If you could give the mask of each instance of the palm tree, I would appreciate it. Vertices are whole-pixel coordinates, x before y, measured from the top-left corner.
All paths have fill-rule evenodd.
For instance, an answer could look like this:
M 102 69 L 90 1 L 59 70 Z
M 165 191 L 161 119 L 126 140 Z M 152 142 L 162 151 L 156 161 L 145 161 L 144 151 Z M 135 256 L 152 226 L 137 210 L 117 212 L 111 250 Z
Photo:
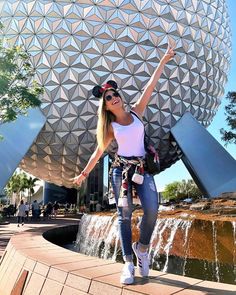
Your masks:
M 36 183 L 39 179 L 38 178 L 34 178 L 30 176 L 27 180 L 28 197 L 28 199 L 29 204 L 31 203 L 31 199 L 35 191 L 34 188 L 36 184 Z
M 179 194 L 181 197 L 181 198 L 185 197 L 189 198 L 190 197 L 195 199 L 196 198 L 201 196 L 202 195 L 201 191 L 200 191 L 195 183 L 192 179 L 187 179 L 189 180 L 183 180 L 180 182 L 179 183 L 178 188 Z
M 39 178 L 28 177 L 26 173 L 22 172 L 18 173 L 15 172 L 7 184 L 6 188 L 7 194 L 8 196 L 12 196 L 15 192 L 16 196 L 16 203 L 19 203 L 21 193 L 25 191 L 27 188 L 28 192 L 28 200 L 30 203 L 32 195 L 34 194 L 34 190 L 35 184 L 38 179 Z
M 23 188 L 23 177 L 22 175 L 18 173 L 14 173 L 13 175 L 7 184 L 6 189 L 8 195 L 11 196 L 14 194 L 16 194 L 16 203 L 18 203 L 20 196 L 19 197 L 20 192 Z
M 28 187 L 28 178 L 26 173 L 22 172 L 19 174 L 20 178 L 20 194 L 22 200 L 22 195 Z

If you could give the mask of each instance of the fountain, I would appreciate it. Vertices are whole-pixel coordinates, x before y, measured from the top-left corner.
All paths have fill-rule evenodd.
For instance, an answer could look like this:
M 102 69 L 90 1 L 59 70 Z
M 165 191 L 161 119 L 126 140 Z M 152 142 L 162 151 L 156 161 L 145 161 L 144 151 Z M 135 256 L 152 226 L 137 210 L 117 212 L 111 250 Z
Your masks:
M 151 241 L 150 253 L 151 259 L 151 268 L 160 271 L 225 283 L 236 284 L 236 216 L 222 213 L 222 209 L 223 205 L 227 209 L 225 202 L 222 203 L 215 199 L 214 203 L 207 212 L 187 209 L 174 209 L 167 211 L 160 211 L 158 217 Z M 76 241 L 70 249 L 84 254 L 118 261 L 122 260 L 119 243 L 117 217 L 115 213 L 102 213 L 98 214 L 87 214 L 82 217 L 80 223 Z M 142 212 L 137 210 L 133 213 L 132 224 L 132 232 L 134 241 L 138 239 L 139 231 L 139 224 Z

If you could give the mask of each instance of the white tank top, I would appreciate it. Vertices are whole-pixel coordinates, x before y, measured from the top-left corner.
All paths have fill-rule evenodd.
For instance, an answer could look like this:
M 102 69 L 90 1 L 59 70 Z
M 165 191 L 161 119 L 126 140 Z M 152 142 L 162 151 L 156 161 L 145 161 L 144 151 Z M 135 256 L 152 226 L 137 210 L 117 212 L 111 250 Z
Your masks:
M 141 157 L 145 155 L 144 141 L 144 126 L 142 122 L 134 115 L 131 113 L 133 120 L 134 121 L 130 124 L 125 126 L 114 122 L 111 123 L 113 128 L 115 138 L 118 144 L 118 149 L 117 154 L 121 156 L 130 157 L 134 156 L 139 157 Z

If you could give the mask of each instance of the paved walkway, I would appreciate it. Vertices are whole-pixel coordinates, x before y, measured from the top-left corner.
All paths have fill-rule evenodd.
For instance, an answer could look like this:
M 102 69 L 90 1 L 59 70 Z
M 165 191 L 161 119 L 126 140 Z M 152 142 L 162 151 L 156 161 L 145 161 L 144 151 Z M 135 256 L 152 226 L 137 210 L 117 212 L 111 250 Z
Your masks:
M 60 217 L 57 219 L 43 220 L 42 218 L 41 220 L 36 222 L 34 221 L 30 221 L 25 223 L 24 226 L 17 227 L 17 221 L 16 217 L 12 217 L 6 220 L 10 222 L 10 223 L 6 225 L 1 225 L 0 223 L 0 259 L 3 254 L 6 247 L 12 235 L 27 230 L 32 229 L 43 226 L 50 226 L 48 227 L 55 225 L 55 226 L 60 225 L 64 225 L 78 222 L 78 218 L 64 218 Z
M 13 230 L 12 226 L 6 225 L 0 225 L 0 259 L 3 254 L 6 247 L 12 235 L 17 232 Z
M 3 253 L 7 243 L 12 235 L 16 233 L 23 232 L 22 235 L 15 235 L 12 242 L 16 247 L 21 248 L 21 253 L 25 253 L 27 259 L 25 264 L 29 270 L 32 266 L 33 273 L 29 280 L 28 287 L 34 292 L 26 294 L 75 295 L 89 294 L 96 295 L 139 295 L 143 294 L 150 295 L 168 295 L 172 294 L 185 295 L 236 295 L 236 285 L 224 284 L 169 274 L 151 270 L 149 278 L 142 278 L 136 275 L 134 284 L 129 286 L 124 286 L 119 283 L 120 271 L 123 266 L 122 264 L 74 253 L 48 243 L 42 237 L 41 232 L 45 231 L 45 227 L 55 227 L 68 224 L 77 223 L 79 219 L 71 218 L 59 218 L 55 220 L 36 222 L 30 222 L 18 228 L 14 218 L 9 225 L 0 225 L 0 253 Z M 44 250 L 41 255 L 39 250 L 35 250 L 35 245 Z M 27 233 L 23 231 L 32 229 L 34 230 Z M 14 272 L 6 269 L 6 271 L 10 271 L 12 277 Z M 43 280 L 39 287 L 39 279 Z M 33 261 L 35 255 L 35 261 L 33 266 Z M 6 280 L 6 287 L 8 283 Z M 53 255 L 56 257 L 54 260 Z

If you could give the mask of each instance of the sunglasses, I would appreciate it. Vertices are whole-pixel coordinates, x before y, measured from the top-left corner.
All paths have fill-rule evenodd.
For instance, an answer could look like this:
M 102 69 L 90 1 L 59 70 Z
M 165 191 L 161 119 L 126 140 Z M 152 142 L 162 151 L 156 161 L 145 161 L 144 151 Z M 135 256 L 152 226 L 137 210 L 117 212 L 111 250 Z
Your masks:
M 105 100 L 107 101 L 111 101 L 112 97 L 120 97 L 119 93 L 115 92 L 111 95 L 109 95 L 105 96 Z

